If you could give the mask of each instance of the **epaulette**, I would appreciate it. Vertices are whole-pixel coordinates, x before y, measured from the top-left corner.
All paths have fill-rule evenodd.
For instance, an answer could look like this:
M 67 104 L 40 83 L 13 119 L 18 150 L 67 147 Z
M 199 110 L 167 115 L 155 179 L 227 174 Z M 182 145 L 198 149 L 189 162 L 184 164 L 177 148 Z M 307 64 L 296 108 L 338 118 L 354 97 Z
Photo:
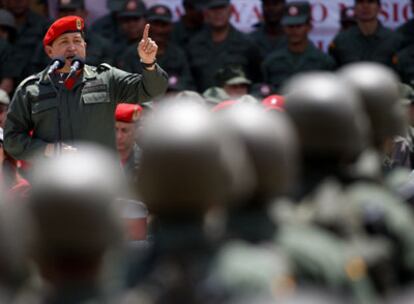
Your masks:
M 20 83 L 18 86 L 18 88 L 20 88 L 31 82 L 35 81 L 36 80 L 40 80 L 40 76 L 36 74 L 34 75 L 32 75 L 26 78 L 22 81 Z
M 99 65 L 96 70 L 97 70 L 98 73 L 100 73 L 104 71 L 110 70 L 112 67 L 112 66 L 106 63 L 103 63 Z

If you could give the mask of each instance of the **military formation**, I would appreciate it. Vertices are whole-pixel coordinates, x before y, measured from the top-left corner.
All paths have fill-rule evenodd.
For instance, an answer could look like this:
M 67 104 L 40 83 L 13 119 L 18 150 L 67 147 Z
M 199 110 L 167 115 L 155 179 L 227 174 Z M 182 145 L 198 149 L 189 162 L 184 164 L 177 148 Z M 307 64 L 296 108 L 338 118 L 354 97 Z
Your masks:
M 42 303 L 59 304 L 106 303 L 110 304 L 305 303 L 401 304 L 414 302 L 414 91 L 410 73 L 412 19 L 393 32 L 379 22 L 380 0 L 355 0 L 354 7 L 341 10 L 341 28 L 325 54 L 308 39 L 312 26 L 312 6 L 305 1 L 262 0 L 263 19 L 250 34 L 241 33 L 230 22 L 231 0 L 183 0 L 185 14 L 175 23 L 171 9 L 162 3 L 147 7 L 140 0 L 108 0 L 109 14 L 87 26 L 85 2 L 81 0 L 57 1 L 58 19 L 48 23 L 29 9 L 29 1 L 4 1 L 0 14 L 0 56 L 1 60 L 0 107 L 0 302 L 13 304 Z

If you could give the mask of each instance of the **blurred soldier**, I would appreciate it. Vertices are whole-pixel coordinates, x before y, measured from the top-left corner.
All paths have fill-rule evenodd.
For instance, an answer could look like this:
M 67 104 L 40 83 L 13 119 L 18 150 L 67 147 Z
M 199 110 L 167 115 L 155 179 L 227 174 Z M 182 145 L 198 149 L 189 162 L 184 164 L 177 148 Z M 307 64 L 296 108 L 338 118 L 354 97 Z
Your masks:
M 284 36 L 284 32 L 282 26 L 280 22 L 282 17 L 285 4 L 286 0 L 262 0 L 262 6 L 263 22 L 259 23 L 256 28 L 250 35 L 251 39 L 259 46 L 263 59 L 270 53 L 279 47 L 285 44 Z
M 136 171 L 138 168 L 141 151 L 137 143 L 138 127 L 138 121 L 141 115 L 142 107 L 138 105 L 121 103 L 117 105 L 115 112 L 115 121 L 116 144 L 121 163 L 128 178 L 132 181 L 136 175 Z
M 28 246 L 28 241 L 30 240 L 32 228 L 29 222 L 24 211 L 21 207 L 21 202 L 15 201 L 6 201 L 0 194 L 0 235 L 1 243 L 0 264 L 0 301 L 3 303 L 14 303 L 16 296 L 21 290 L 22 286 L 27 283 L 29 275 Z
M 12 45 L 16 38 L 16 34 L 17 30 L 16 23 L 14 16 L 8 11 L 0 8 L 0 88 L 4 90 L 8 93 L 12 93 L 14 89 L 14 80 L 19 74 L 14 70 L 14 66 L 12 58 Z
M 353 26 L 357 25 L 357 23 L 355 19 L 354 8 L 354 7 L 347 6 L 349 7 L 343 6 L 342 8 L 341 6 L 340 17 L 340 23 L 341 27 L 340 31 L 344 31 L 348 29 Z
M 5 0 L 5 8 L 11 12 L 15 16 L 17 32 L 16 39 L 13 44 L 13 67 L 17 76 L 16 83 L 18 84 L 25 78 L 31 74 L 30 68 L 33 52 L 36 48 L 38 44 L 42 39 L 46 32 L 48 23 L 45 18 L 33 12 L 30 8 L 30 0 Z
M 174 23 L 173 28 L 172 35 L 171 39 L 175 42 L 174 43 L 182 47 L 186 46 L 192 37 L 199 33 L 204 27 L 203 8 L 203 0 L 183 0 L 182 4 L 184 8 L 185 12 L 178 21 Z
M 124 192 L 124 180 L 115 155 L 94 146 L 82 146 L 78 154 L 65 155 L 51 160 L 39 159 L 33 171 L 33 189 L 26 206 L 33 224 L 33 241 L 31 253 L 44 284 L 38 291 L 39 303 L 82 303 L 90 301 L 105 303 L 115 287 L 110 285 L 108 280 L 114 280 L 117 274 L 115 271 L 121 257 L 115 254 L 108 265 L 107 255 L 111 250 L 114 255 L 121 245 L 122 235 L 120 220 L 120 215 L 115 212 L 114 204 L 117 197 Z M 101 275 L 106 272 L 106 279 Z
M 372 61 L 391 66 L 393 56 L 401 47 L 402 40 L 400 35 L 384 27 L 378 19 L 381 6 L 380 0 L 355 0 L 355 4 L 354 9 L 357 26 L 351 28 L 338 34 L 329 47 L 329 52 L 336 62 L 338 66 L 342 66 L 352 62 L 363 61 Z
M 206 24 L 209 26 L 194 37 L 186 47 L 187 52 L 189 55 L 190 64 L 197 87 L 197 89 L 201 92 L 214 85 L 214 75 L 219 69 L 229 65 L 238 65 L 242 66 L 248 77 L 253 83 L 259 82 L 261 78 L 260 71 L 257 65 L 261 60 L 260 52 L 256 45 L 242 33 L 234 28 L 230 23 L 231 9 L 230 0 L 208 0 L 205 6 L 204 15 Z
M 87 52 L 86 63 L 92 65 L 96 66 L 102 63 L 112 64 L 114 56 L 112 47 L 108 41 L 96 33 L 85 28 L 84 31 L 85 37 L 85 41 L 87 45 Z M 85 19 L 88 15 L 84 5 L 84 0 L 59 0 L 58 7 L 58 14 L 59 18 L 67 16 L 78 16 Z M 35 73 L 45 68 L 51 60 L 44 51 L 44 46 L 40 41 L 33 57 L 32 62 L 31 73 Z
M 219 70 L 216 75 L 217 86 L 223 88 L 230 98 L 237 98 L 242 96 L 248 94 L 251 83 L 250 79 L 247 79 L 245 74 L 241 67 L 235 66 L 228 66 Z
M 194 89 L 194 84 L 189 65 L 185 52 L 181 47 L 171 42 L 172 22 L 172 12 L 166 5 L 155 5 L 148 9 L 147 20 L 151 26 L 151 36 L 158 45 L 157 60 L 158 62 L 169 75 L 169 85 L 168 90 L 180 91 L 181 90 L 190 90 Z M 120 67 L 127 71 L 137 73 L 141 73 L 142 69 L 142 65 L 136 60 L 136 45 L 133 45 L 125 52 L 119 62 Z
M 262 64 L 264 81 L 272 86 L 274 92 L 278 92 L 283 82 L 296 73 L 317 70 L 331 70 L 335 67 L 332 59 L 321 51 L 317 49 L 309 39 L 308 36 L 312 28 L 310 10 L 311 8 L 309 2 L 292 2 L 286 5 L 284 14 L 281 22 L 288 41 L 287 45 L 275 50 L 266 57 Z
M 8 94 L 3 90 L 0 89 L 0 128 L 2 128 L 3 129 L 5 125 L 6 117 L 7 112 L 10 101 Z
M 146 23 L 146 13 L 147 13 L 145 4 L 142 1 L 130 0 L 124 2 L 124 5 L 122 9 L 118 14 L 118 21 L 120 30 L 122 33 L 122 37 L 115 37 L 112 41 L 112 49 L 113 55 L 116 59 L 125 52 L 129 48 L 127 47 L 135 45 L 140 41 L 142 37 L 142 33 Z
M 245 146 L 253 166 L 253 174 L 256 178 L 256 184 L 251 194 L 242 196 L 239 200 L 227 205 L 228 210 L 226 231 L 227 241 L 220 250 L 212 273 L 211 284 L 223 285 L 230 289 L 230 296 L 241 300 L 260 294 L 272 298 L 273 302 L 282 303 L 292 295 L 299 295 L 307 284 L 320 287 L 324 294 L 328 289 L 342 296 L 356 299 L 359 295 L 372 300 L 368 281 L 362 273 L 359 282 L 352 282 L 344 270 L 347 260 L 353 255 L 346 250 L 343 243 L 319 229 L 298 223 L 285 224 L 274 220 L 269 212 L 269 207 L 273 204 L 278 204 L 278 199 L 291 193 L 296 182 L 299 166 L 297 139 L 293 126 L 287 116 L 281 112 L 268 113 L 259 105 L 239 103 L 218 114 L 223 129 L 235 134 Z M 351 291 L 352 296 L 343 294 L 343 290 Z M 251 261 L 249 257 L 257 257 Z
M 147 120 L 141 139 L 142 155 L 138 178 L 137 190 L 140 197 L 157 220 L 153 238 L 154 243 L 147 261 L 143 265 L 146 269 L 144 278 L 133 293 L 136 297 L 143 296 L 151 303 L 217 303 L 212 296 L 215 291 L 204 288 L 201 284 L 207 272 L 214 249 L 203 229 L 204 216 L 209 209 L 225 200 L 229 192 L 230 184 L 228 168 L 226 164 L 226 155 L 221 145 L 222 141 L 216 125 L 207 109 L 190 99 L 184 102 L 168 102 L 161 104 Z M 237 157 L 237 151 L 231 157 Z
M 10 106 L 5 129 L 5 147 L 7 152 L 17 159 L 27 160 L 37 151 L 42 151 L 47 158 L 56 154 L 73 151 L 75 145 L 81 141 L 90 141 L 115 150 L 114 114 L 116 105 L 121 101 L 133 103 L 148 101 L 156 96 L 164 93 L 167 85 L 167 75 L 156 63 L 157 44 L 148 36 L 149 30 L 149 24 L 144 30 L 143 38 L 136 49 L 136 60 L 141 62 L 144 67 L 142 74 L 133 74 L 114 68 L 107 64 L 102 64 L 97 67 L 79 64 L 86 58 L 86 44 L 83 37 L 83 19 L 76 16 L 68 16 L 56 20 L 49 29 L 43 40 L 45 50 L 51 59 L 58 57 L 64 57 L 63 66 L 53 71 L 46 69 L 28 78 L 20 85 Z M 73 63 L 78 56 L 77 64 Z
M 404 46 L 408 46 L 413 44 L 414 40 L 414 18 L 411 18 L 403 24 L 401 25 L 397 28 L 397 32 L 398 32 L 403 35 L 404 42 L 403 43 Z M 412 15 L 414 12 L 414 0 L 410 0 Z

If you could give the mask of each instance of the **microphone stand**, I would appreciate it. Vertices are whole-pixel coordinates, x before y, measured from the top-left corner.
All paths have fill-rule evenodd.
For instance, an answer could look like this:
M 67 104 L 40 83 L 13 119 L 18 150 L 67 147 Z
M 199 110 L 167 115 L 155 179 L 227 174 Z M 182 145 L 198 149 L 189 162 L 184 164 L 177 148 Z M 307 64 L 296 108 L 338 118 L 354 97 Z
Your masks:
M 62 152 L 62 138 L 61 117 L 61 110 L 60 112 L 61 98 L 62 86 L 59 82 L 58 80 L 57 85 L 57 89 L 55 83 L 49 73 L 48 72 L 47 76 L 49 80 L 52 85 L 54 91 L 56 92 L 57 96 L 57 109 L 56 107 L 57 113 L 57 126 L 56 131 L 57 129 L 57 134 L 56 139 L 54 143 L 54 148 L 55 154 L 56 156 L 60 156 Z

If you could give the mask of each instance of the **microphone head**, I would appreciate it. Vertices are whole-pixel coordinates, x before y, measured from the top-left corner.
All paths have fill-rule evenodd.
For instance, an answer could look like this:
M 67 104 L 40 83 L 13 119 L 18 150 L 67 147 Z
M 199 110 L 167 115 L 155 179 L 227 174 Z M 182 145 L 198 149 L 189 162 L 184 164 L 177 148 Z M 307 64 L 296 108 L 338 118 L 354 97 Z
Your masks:
M 65 58 L 62 56 L 56 56 L 58 57 L 53 57 L 51 61 L 51 65 L 55 64 L 57 62 L 58 64 L 57 69 L 60 69 L 64 67 L 65 63 Z
M 78 65 L 77 69 L 79 69 L 83 68 L 85 61 L 85 59 L 79 56 L 74 56 L 71 62 L 72 67 L 76 62 Z

